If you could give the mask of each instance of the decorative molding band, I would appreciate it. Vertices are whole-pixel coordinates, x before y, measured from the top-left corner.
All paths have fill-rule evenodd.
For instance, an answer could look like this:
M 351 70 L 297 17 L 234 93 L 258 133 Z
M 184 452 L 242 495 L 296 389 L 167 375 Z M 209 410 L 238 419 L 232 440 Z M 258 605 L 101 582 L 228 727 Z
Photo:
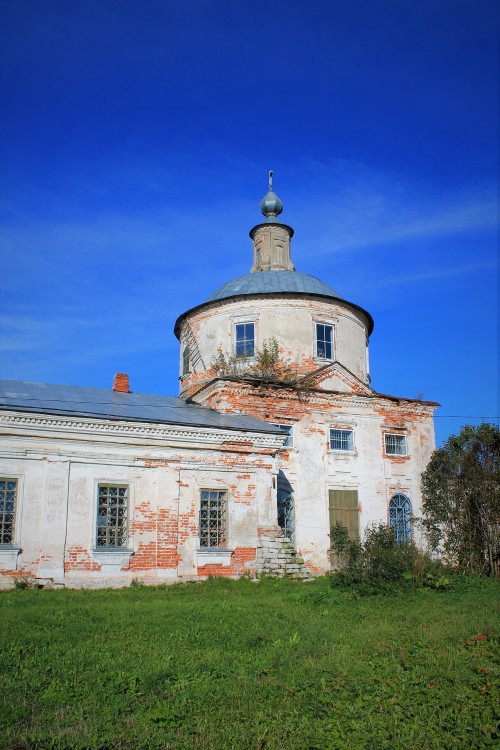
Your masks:
M 428 403 L 402 398 L 398 399 L 374 392 L 369 394 L 358 394 L 313 390 L 303 397 L 305 403 L 312 405 L 326 405 L 336 408 L 357 408 L 369 411 L 376 412 L 377 408 L 383 408 L 384 412 L 417 414 L 418 416 L 431 418 L 437 405 L 432 402 Z M 215 377 L 212 381 L 205 384 L 192 396 L 192 402 L 203 405 L 211 398 L 216 396 L 223 397 L 226 392 L 233 392 L 240 397 L 244 397 L 254 392 L 255 386 L 237 379 Z M 284 387 L 282 389 L 274 388 L 272 392 L 273 399 L 287 401 L 293 399 L 299 400 L 298 394 L 290 388 Z M 197 395 L 203 391 L 203 397 L 197 401 Z
M 280 436 L 265 435 L 244 430 L 234 431 L 218 431 L 200 428 L 180 427 L 150 427 L 143 424 L 137 425 L 129 423 L 117 423 L 105 421 L 74 419 L 38 416 L 28 416 L 17 414 L 1 414 L 0 419 L 0 424 L 5 426 L 12 425 L 22 429 L 29 428 L 37 428 L 88 433 L 96 433 L 105 435 L 139 437 L 173 440 L 184 440 L 197 443 L 212 443 L 243 444 L 248 446 L 249 442 L 256 447 L 272 448 L 278 450 L 282 445 L 284 439 Z

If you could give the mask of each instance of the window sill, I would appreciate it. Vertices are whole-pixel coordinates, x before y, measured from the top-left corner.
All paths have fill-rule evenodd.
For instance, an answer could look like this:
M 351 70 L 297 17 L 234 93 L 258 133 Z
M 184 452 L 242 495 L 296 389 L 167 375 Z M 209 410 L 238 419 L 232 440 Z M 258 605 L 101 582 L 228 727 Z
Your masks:
M 255 365 L 257 362 L 257 358 L 254 354 L 246 356 L 234 354 L 234 359 L 238 367 L 239 366 L 246 366 L 244 367 Z
M 219 548 L 205 548 L 196 550 L 197 558 L 197 566 L 201 567 L 212 564 L 218 564 L 226 567 L 230 566 L 233 549 Z
M 125 568 L 129 568 L 130 558 L 133 554 L 133 550 L 125 548 L 112 547 L 94 548 L 90 550 L 91 554 L 93 560 L 103 566 L 109 565 L 117 567 L 120 569 Z
M 357 451 L 355 450 L 343 450 L 331 449 L 331 448 L 327 450 L 329 454 L 334 456 L 345 457 L 357 457 Z
M 17 570 L 17 559 L 21 549 L 13 545 L 0 545 L 0 570 Z

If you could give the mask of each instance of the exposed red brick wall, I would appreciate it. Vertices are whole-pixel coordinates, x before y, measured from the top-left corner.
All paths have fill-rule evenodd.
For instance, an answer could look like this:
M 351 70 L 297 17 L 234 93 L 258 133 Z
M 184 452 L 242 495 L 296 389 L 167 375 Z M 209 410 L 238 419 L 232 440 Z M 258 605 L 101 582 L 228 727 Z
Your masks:
M 344 399 L 351 399 L 354 394 L 332 393 L 322 391 L 298 392 L 292 388 L 270 386 L 266 387 L 239 380 L 215 379 L 210 387 L 196 395 L 193 402 L 215 409 L 221 401 L 225 404 L 226 410 L 232 413 L 244 413 L 268 421 L 287 423 L 301 420 L 310 415 L 312 410 L 325 413 L 330 420 L 335 417 L 336 405 L 332 402 L 340 402 Z M 419 402 L 402 399 L 395 401 L 388 401 L 382 396 L 374 395 L 371 399 L 371 406 L 376 414 L 380 416 L 387 430 L 394 429 L 404 429 L 406 424 L 414 424 L 429 420 L 432 416 L 429 408 Z M 311 430 L 316 429 L 311 423 Z
M 176 568 L 180 558 L 177 551 L 177 541 L 179 525 L 177 518 L 170 509 L 161 508 L 157 511 L 152 510 L 148 502 L 136 504 L 134 520 L 130 523 L 130 536 L 139 543 L 134 554 L 130 559 L 130 570 L 141 571 L 160 569 L 169 569 Z M 141 541 L 141 537 L 146 535 L 149 541 Z
M 64 571 L 101 571 L 101 565 L 93 560 L 92 559 L 88 549 L 77 545 L 73 545 L 67 547 L 66 554 L 66 558 L 64 564 Z

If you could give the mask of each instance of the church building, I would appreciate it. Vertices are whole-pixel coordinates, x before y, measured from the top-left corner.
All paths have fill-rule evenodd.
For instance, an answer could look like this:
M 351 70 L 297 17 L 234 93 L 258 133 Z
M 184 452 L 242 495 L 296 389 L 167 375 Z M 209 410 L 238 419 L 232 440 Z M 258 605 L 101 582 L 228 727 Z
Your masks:
M 180 343 L 180 394 L 175 397 L 135 393 L 127 375 L 116 375 L 112 390 L 0 380 L 0 585 L 11 585 L 15 577 L 26 576 L 47 584 L 90 587 L 127 585 L 134 579 L 154 583 L 194 580 L 211 575 L 288 575 L 305 578 L 331 570 L 330 527 L 339 520 L 354 537 L 376 522 L 392 524 L 398 540 L 419 539 L 417 520 L 421 512 L 420 476 L 434 451 L 433 413 L 437 403 L 380 394 L 370 387 L 368 348 L 374 323 L 370 314 L 356 303 L 342 298 L 328 283 L 296 270 L 291 255 L 292 228 L 280 220 L 284 205 L 273 191 L 271 172 L 269 190 L 260 205 L 264 219 L 251 230 L 253 257 L 250 272 L 225 283 L 204 301 L 178 316 L 174 331 Z

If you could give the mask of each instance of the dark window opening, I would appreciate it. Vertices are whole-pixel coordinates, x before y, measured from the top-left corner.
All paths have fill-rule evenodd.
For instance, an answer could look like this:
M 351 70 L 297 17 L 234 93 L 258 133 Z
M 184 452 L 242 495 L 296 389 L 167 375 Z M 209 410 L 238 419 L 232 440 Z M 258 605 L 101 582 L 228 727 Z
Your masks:
M 255 348 L 255 323 L 243 323 L 241 324 L 236 324 L 235 329 L 235 335 L 236 339 L 235 346 L 236 357 L 241 357 L 241 358 L 254 356 Z
M 333 326 L 331 325 L 322 324 L 316 323 L 316 355 L 317 357 L 330 360 L 333 359 Z

